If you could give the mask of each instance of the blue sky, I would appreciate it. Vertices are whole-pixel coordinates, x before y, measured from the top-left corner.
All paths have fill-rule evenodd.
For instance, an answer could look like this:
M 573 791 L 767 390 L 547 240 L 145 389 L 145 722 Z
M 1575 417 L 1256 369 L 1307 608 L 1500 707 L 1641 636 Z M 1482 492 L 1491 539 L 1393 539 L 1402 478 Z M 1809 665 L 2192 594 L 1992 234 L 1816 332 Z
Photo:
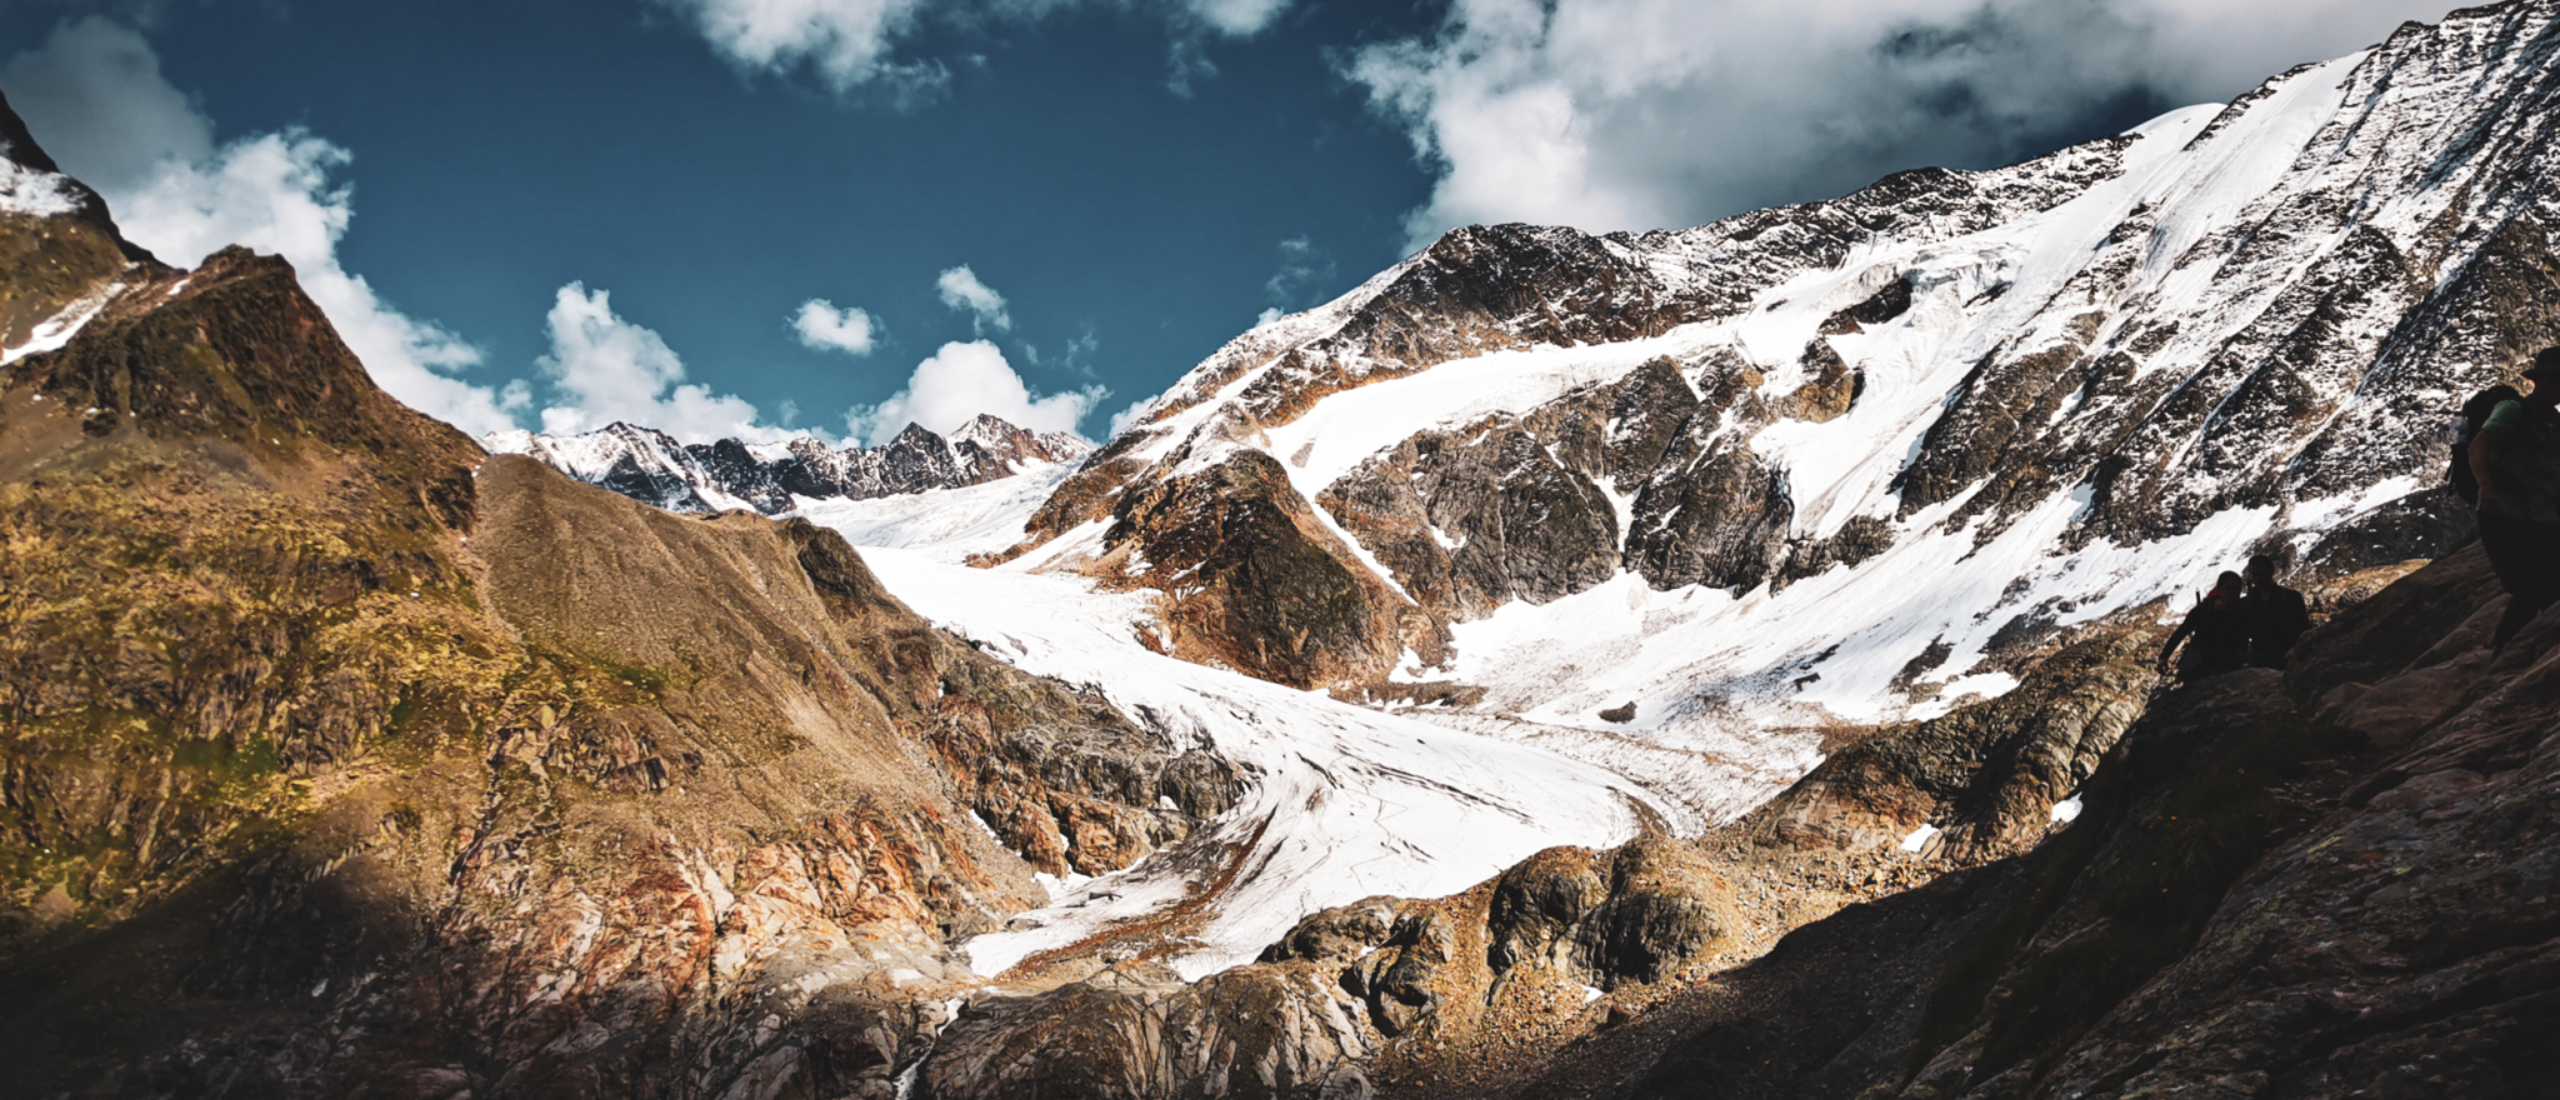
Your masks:
M 472 430 L 646 421 L 691 438 L 802 431 L 880 438 L 914 418 L 942 431 L 980 410 L 1092 436 L 1264 314 L 1318 305 L 1458 223 L 1522 219 L 1605 230 L 1684 226 L 1764 204 L 1824 198 L 1918 163 L 1983 168 L 2127 126 L 2172 105 L 2229 97 L 2290 64 L 2341 54 L 2440 8 L 2383 0 L 2312 0 L 2258 12 L 2195 0 L 1438 0 L 1363 4 L 1286 0 L 554 0 L 539 3 L 15 0 L 0 11 L 0 87 L 66 169 L 98 186 L 141 241 L 183 264 L 232 239 L 285 254 L 389 389 Z

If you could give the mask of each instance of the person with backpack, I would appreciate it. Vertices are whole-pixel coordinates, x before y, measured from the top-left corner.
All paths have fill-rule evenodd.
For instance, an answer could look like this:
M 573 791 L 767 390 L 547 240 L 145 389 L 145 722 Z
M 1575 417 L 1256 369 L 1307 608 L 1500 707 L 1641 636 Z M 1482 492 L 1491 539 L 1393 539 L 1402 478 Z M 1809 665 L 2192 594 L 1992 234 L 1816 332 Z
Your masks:
M 2187 643 L 2185 652 L 2176 659 L 2177 678 L 2189 682 L 2241 669 L 2248 664 L 2250 635 L 2247 615 L 2240 603 L 2244 585 L 2241 575 L 2227 571 L 2220 574 L 2215 585 L 2198 603 L 2164 645 L 2157 661 L 2158 670 L 2166 674 L 2182 641 Z
M 2303 593 L 2278 583 L 2274 556 L 2262 553 L 2250 557 L 2245 573 L 2246 589 L 2240 600 L 2248 626 L 2248 663 L 2255 668 L 2285 669 L 2297 642 L 2312 624 Z
M 2467 465 L 2477 483 L 2477 505 L 2482 545 L 2510 601 L 2492 636 L 2492 651 L 2499 651 L 2538 613 L 2560 600 L 2560 346 L 2540 350 L 2522 376 L 2535 386 L 2528 396 L 2497 401 L 2466 448 Z
M 2479 482 L 2470 465 L 2468 447 L 2477 436 L 2483 424 L 2497 405 L 2506 401 L 2523 399 L 2522 393 L 2510 385 L 2500 383 L 2481 391 L 2465 401 L 2458 419 L 2450 426 L 2446 437 L 2449 444 L 2448 478 L 2456 494 L 2466 505 L 2477 509 Z

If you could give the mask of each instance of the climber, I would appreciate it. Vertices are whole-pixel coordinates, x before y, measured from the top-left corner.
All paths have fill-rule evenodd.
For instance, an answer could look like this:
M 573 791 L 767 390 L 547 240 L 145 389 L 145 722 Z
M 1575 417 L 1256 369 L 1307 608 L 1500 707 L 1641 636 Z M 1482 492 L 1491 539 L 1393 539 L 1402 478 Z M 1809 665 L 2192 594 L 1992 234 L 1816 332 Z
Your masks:
M 2499 651 L 2539 612 L 2560 600 L 2560 411 L 2560 346 L 2540 350 L 2522 376 L 2535 385 L 2529 396 L 2497 402 L 2468 446 L 2467 458 L 2478 487 L 2477 505 L 2482 545 L 2511 600 L 2493 632 L 2492 651 Z
M 2284 669 L 2297 642 L 2311 625 L 2304 595 L 2277 582 L 2275 558 L 2264 553 L 2251 556 L 2245 571 L 2247 588 L 2240 601 L 2248 629 L 2248 663 L 2257 668 Z
M 2448 476 L 2456 494 L 2466 505 L 2476 507 L 2478 498 L 2478 482 L 2470 466 L 2469 446 L 2494 408 L 2505 401 L 2520 400 L 2523 395 L 2512 386 L 2501 383 L 2488 387 L 2465 401 L 2459 417 L 2449 428 L 2446 437 L 2451 446 Z
M 2213 589 L 2202 598 L 2177 630 L 2170 636 L 2158 659 L 2158 669 L 2165 674 L 2171 667 L 2171 657 L 2183 640 L 2188 642 L 2185 653 L 2176 661 L 2177 675 L 2181 680 L 2192 681 L 2244 668 L 2248 664 L 2250 635 L 2248 621 L 2240 603 L 2244 584 L 2241 575 L 2227 571 L 2220 574 Z

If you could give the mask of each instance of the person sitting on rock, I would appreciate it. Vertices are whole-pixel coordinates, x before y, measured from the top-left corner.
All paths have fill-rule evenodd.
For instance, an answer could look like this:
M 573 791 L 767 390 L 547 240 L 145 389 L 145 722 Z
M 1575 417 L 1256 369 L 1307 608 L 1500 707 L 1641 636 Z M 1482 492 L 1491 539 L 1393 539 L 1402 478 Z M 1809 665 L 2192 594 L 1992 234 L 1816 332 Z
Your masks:
M 2166 673 L 2181 642 L 2187 642 L 2186 651 L 2176 662 L 2178 678 L 2190 682 L 2243 668 L 2248 664 L 2250 631 L 2241 600 L 2244 584 L 2241 575 L 2227 571 L 2220 574 L 2214 588 L 2203 597 L 2165 644 L 2157 663 L 2160 671 Z
M 2478 484 L 2477 507 L 2482 546 L 2510 600 L 2492 636 L 2492 649 L 2497 652 L 2542 610 L 2560 601 L 2560 411 L 2560 346 L 2541 350 L 2522 376 L 2533 384 L 2532 393 L 2520 399 L 2501 401 L 2493 408 L 2468 447 L 2469 465 Z
M 2251 556 L 2245 571 L 2246 589 L 2240 601 L 2248 627 L 2248 664 L 2258 668 L 2283 669 L 2287 664 L 2298 641 L 2311 625 L 2304 595 L 2277 582 L 2275 559 L 2269 554 L 2258 554 Z

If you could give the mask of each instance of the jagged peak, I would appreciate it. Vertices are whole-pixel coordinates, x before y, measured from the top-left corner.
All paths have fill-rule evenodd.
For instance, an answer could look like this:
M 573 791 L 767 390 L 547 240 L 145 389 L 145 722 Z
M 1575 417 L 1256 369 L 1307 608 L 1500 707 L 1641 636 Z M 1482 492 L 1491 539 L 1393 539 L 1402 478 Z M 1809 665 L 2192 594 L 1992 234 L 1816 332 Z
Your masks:
M 935 447 L 947 444 L 945 437 L 911 421 L 884 447 L 888 449 Z

